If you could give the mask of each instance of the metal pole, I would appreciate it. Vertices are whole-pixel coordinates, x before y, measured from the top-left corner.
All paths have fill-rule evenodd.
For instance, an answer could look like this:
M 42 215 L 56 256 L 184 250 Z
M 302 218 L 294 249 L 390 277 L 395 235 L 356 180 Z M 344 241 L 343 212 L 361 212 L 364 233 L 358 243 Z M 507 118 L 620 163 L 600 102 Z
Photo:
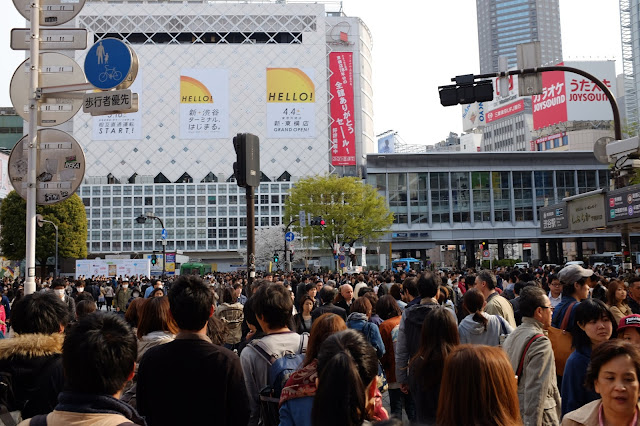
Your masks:
M 26 207 L 26 246 L 25 250 L 26 258 L 24 294 L 31 294 L 35 292 L 35 249 L 36 227 L 36 170 L 38 150 L 37 148 L 38 142 L 37 128 L 39 112 L 39 100 L 36 92 L 39 85 L 39 40 L 40 0 L 31 0 L 30 19 L 30 73 L 29 96 L 28 157 L 27 192 Z
M 254 194 L 254 187 L 248 185 L 246 188 L 247 224 L 247 272 L 248 284 L 251 285 L 255 278 L 255 217 Z
M 55 264 L 54 275 L 54 279 L 56 279 L 58 275 L 58 243 L 59 239 L 58 234 L 58 227 L 55 223 L 51 222 L 55 229 Z

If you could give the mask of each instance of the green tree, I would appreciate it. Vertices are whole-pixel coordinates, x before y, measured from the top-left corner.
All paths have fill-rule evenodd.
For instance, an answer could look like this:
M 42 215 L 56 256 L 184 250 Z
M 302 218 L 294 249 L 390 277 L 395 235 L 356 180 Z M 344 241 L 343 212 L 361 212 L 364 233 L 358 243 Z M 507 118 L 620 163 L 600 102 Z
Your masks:
M 88 225 L 84 206 L 77 194 L 73 194 L 70 198 L 62 202 L 51 205 L 37 206 L 36 210 L 43 218 L 57 224 L 59 231 L 59 258 L 86 258 L 87 254 L 86 242 Z M 26 202 L 16 191 L 12 191 L 2 202 L 0 209 L 0 248 L 6 257 L 13 260 L 20 260 L 25 258 L 26 242 Z M 48 258 L 55 255 L 55 228 L 46 222 L 42 228 L 36 226 L 36 259 L 41 265 L 45 265 Z
M 393 222 L 393 213 L 389 211 L 386 201 L 383 197 L 379 195 L 375 188 L 354 177 L 338 177 L 334 175 L 327 176 L 317 176 L 299 180 L 291 190 L 285 204 L 285 219 L 287 223 L 296 218 L 301 210 L 314 217 L 320 216 L 327 222 L 324 227 L 308 225 L 298 231 L 306 238 L 319 238 L 331 249 L 337 238 L 339 243 L 351 245 L 358 241 L 365 243 L 381 236 L 389 230 Z

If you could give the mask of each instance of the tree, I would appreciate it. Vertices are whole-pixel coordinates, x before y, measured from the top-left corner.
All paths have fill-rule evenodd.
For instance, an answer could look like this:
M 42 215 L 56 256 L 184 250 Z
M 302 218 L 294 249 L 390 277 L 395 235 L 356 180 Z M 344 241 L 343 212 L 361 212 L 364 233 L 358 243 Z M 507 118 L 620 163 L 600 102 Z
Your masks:
M 56 204 L 36 207 L 37 214 L 42 214 L 44 219 L 55 223 L 59 230 L 59 258 L 87 258 L 87 249 L 86 245 L 88 228 L 86 214 L 83 203 L 76 193 L 68 199 Z M 0 248 L 5 256 L 12 260 L 20 260 L 26 257 L 26 201 L 15 191 L 11 191 L 3 201 L 0 207 Z M 43 227 L 36 227 L 36 260 L 42 265 L 46 265 L 47 259 L 55 255 L 55 228 L 46 222 Z
M 393 213 L 389 211 L 385 199 L 371 186 L 354 177 L 338 177 L 334 175 L 327 176 L 317 176 L 299 180 L 291 190 L 285 204 L 285 220 L 289 222 L 298 217 L 299 211 L 304 211 L 314 217 L 321 216 L 326 222 L 326 226 L 306 226 L 298 230 L 306 238 L 320 238 L 327 247 L 332 248 L 337 239 L 338 243 L 352 245 L 358 241 L 364 243 L 381 236 L 389 230 L 393 222 Z
M 266 266 L 273 261 L 273 256 L 276 252 L 280 255 L 279 264 L 283 265 L 285 260 L 283 255 L 284 245 L 284 230 L 282 226 L 256 228 L 255 241 L 255 264 L 257 267 Z M 237 252 L 242 256 L 243 260 L 246 260 L 247 249 L 242 249 Z

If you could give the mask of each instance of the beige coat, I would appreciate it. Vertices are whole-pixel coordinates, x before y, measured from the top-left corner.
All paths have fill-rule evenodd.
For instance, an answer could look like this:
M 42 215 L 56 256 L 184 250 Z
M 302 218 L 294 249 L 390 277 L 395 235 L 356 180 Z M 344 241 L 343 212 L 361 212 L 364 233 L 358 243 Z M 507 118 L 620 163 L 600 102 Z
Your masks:
M 578 409 L 568 413 L 564 417 L 562 421 L 562 426 L 599 426 L 599 408 L 602 400 L 598 399 L 589 403 Z M 640 415 L 635 425 L 640 426 Z M 640 410 L 640 403 L 638 403 L 637 410 Z
M 620 320 L 624 317 L 632 314 L 633 313 L 631 309 L 626 303 L 622 303 L 620 306 L 614 305 L 610 307 L 610 310 L 613 315 L 615 319 L 616 324 L 619 324 Z
M 131 421 L 122 415 L 105 413 L 82 413 L 59 411 L 54 411 L 47 415 L 47 426 L 117 426 L 123 423 L 130 423 Z M 18 424 L 18 426 L 30 426 L 30 419 L 27 419 Z

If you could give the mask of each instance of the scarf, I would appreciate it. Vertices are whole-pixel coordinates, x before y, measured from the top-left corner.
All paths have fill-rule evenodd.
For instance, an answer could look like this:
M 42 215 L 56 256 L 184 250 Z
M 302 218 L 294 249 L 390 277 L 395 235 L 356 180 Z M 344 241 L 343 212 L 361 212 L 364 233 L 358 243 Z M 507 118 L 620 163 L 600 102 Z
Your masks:
M 79 413 L 102 414 L 119 414 L 127 418 L 132 422 L 142 426 L 146 426 L 146 422 L 137 412 L 133 407 L 111 396 L 105 395 L 86 394 L 77 392 L 63 391 L 58 395 L 58 404 L 54 410 Z
M 286 401 L 297 398 L 308 397 L 313 397 L 316 392 L 317 364 L 317 359 L 314 359 L 310 364 L 293 373 L 289 378 L 284 389 L 282 390 L 279 405 L 282 406 Z

